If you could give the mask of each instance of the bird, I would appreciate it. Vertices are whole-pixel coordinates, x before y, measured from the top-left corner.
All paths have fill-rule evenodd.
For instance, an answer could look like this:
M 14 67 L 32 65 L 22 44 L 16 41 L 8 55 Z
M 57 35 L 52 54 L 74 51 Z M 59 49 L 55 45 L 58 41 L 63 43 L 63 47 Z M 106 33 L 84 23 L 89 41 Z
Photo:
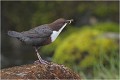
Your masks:
M 72 22 L 73 20 L 74 19 L 67 20 L 63 18 L 60 18 L 58 19 L 53 22 L 48 24 L 44 24 L 31 29 L 27 31 L 18 32 L 16 31 L 8 31 L 8 35 L 11 37 L 16 38 L 22 42 L 26 44 L 30 45 L 34 47 L 38 58 L 39 63 L 45 64 L 48 62 L 44 60 L 43 60 L 40 55 L 38 51 L 39 47 L 47 45 L 55 41 L 56 39 L 65 27 L 66 26 Z

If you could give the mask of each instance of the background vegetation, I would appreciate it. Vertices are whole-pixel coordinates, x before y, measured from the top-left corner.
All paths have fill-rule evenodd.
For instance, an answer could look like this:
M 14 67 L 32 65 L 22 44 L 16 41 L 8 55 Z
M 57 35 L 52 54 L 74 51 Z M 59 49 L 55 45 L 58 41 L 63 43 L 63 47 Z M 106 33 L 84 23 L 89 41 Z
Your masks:
M 23 44 L 19 41 L 15 39 L 8 37 L 7 32 L 8 30 L 23 31 L 28 30 L 39 25 L 49 23 L 61 17 L 67 19 L 74 19 L 74 22 L 70 25 L 67 26 L 54 43 L 45 46 L 40 48 L 39 52 L 41 53 L 42 58 L 43 58 L 48 61 L 52 61 L 61 64 L 63 64 L 69 67 L 75 71 L 80 74 L 83 79 L 118 79 L 119 77 L 119 44 L 118 46 L 119 40 L 119 5 L 118 1 L 85 1 L 49 1 L 51 2 L 45 1 L 10 1 L 12 2 L 6 1 L 2 1 L 1 4 L 1 34 L 2 32 L 1 38 L 2 36 L 1 49 L 1 67 L 4 68 L 19 65 L 25 64 L 32 63 L 37 59 L 34 49 L 31 46 Z

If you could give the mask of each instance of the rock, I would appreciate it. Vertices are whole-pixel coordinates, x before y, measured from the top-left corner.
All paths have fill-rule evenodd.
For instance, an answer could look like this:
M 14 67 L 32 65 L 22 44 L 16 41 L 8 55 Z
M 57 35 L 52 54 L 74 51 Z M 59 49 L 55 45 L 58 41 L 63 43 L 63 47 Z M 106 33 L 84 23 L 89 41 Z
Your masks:
M 42 64 L 38 63 L 30 64 L 19 66 L 11 67 L 13 68 L 2 69 L 0 75 L 1 79 L 25 79 L 23 80 L 30 79 L 80 79 L 80 76 L 74 72 L 70 69 L 64 66 L 65 65 L 60 65 L 50 62 L 47 63 L 49 64 Z

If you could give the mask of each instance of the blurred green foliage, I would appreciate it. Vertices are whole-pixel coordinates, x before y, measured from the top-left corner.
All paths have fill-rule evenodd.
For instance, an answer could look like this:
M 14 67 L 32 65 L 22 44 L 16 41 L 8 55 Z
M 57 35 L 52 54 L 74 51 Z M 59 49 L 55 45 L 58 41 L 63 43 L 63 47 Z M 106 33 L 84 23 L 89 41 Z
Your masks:
M 86 4 L 81 4 L 85 2 L 82 2 L 80 2 L 82 3 L 78 6 L 78 10 L 80 13 L 84 13 L 88 10 L 91 10 L 94 15 L 101 17 L 106 17 L 112 14 L 114 14 L 118 13 L 118 7 L 116 6 L 119 6 L 115 4 L 115 2 L 112 3 L 114 4 L 110 4 L 106 2 L 99 2 L 99 4 L 95 4 L 98 2 L 86 2 L 84 3 Z M 91 3 L 91 4 L 90 5 L 90 3 Z
M 115 32 L 119 33 L 119 24 L 111 22 L 105 22 L 103 23 L 99 23 L 92 26 L 93 28 L 104 32 Z
M 72 65 L 76 65 L 74 64 L 80 65 L 81 68 L 91 67 L 90 66 L 95 64 L 98 63 L 99 59 L 99 56 L 104 54 L 110 54 L 111 50 L 111 49 L 116 50 L 117 47 L 118 49 L 117 43 L 115 43 L 115 41 L 105 38 L 101 38 L 101 36 L 100 38 L 101 32 L 97 30 L 93 30 L 87 29 L 89 30 L 84 30 L 80 32 L 76 33 L 75 33 L 71 35 L 62 42 L 56 50 L 54 57 L 53 57 L 55 61 L 60 63 L 70 65 L 70 66 Z

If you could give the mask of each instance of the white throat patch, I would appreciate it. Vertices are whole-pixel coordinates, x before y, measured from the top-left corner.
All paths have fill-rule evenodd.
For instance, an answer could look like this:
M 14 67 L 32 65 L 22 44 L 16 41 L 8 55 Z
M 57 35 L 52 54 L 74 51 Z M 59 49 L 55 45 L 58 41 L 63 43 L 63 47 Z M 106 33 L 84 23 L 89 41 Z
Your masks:
M 64 28 L 67 24 L 66 22 L 60 29 L 59 31 L 53 31 L 52 35 L 51 36 L 51 40 L 52 42 L 55 41 L 55 40 Z

